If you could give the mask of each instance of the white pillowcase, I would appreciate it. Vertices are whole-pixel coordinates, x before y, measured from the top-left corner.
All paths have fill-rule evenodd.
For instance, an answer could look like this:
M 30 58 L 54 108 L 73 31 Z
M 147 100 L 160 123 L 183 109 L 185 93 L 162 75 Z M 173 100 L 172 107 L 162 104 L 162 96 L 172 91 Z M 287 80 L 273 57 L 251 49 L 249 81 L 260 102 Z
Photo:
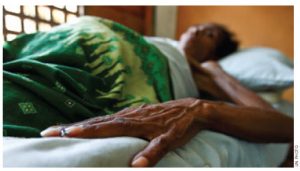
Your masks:
M 293 85 L 294 75 L 292 62 L 283 54 L 277 50 L 271 48 L 261 47 L 256 47 L 250 48 L 243 49 L 231 54 L 219 61 L 219 63 L 226 72 L 231 75 L 238 80 L 245 86 L 253 90 L 259 91 L 272 90 L 280 90 L 284 89 Z

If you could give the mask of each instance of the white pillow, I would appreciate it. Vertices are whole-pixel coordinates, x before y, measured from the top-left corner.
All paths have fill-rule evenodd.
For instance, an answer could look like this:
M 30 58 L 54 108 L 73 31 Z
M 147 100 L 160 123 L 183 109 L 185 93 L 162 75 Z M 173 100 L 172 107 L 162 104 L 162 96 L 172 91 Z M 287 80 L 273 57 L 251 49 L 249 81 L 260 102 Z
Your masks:
M 258 91 L 265 91 L 282 90 L 289 87 L 293 85 L 294 76 L 293 69 L 293 65 L 291 61 L 282 53 L 275 49 L 264 47 L 254 47 L 252 48 L 248 48 L 242 49 L 223 58 L 219 63 L 225 71 L 241 82 L 245 86 L 253 90 Z M 183 54 L 183 53 L 179 47 L 178 41 L 170 39 L 158 37 L 153 38 L 153 40 L 159 41 L 167 43 L 177 49 Z
M 293 85 L 294 75 L 292 62 L 283 54 L 277 50 L 271 48 L 261 47 L 255 47 L 253 48 L 249 48 L 243 49 L 231 54 L 219 61 L 219 63 L 226 72 L 231 75 L 238 80 L 245 86 L 253 90 L 259 91 L 272 90 L 281 90 Z

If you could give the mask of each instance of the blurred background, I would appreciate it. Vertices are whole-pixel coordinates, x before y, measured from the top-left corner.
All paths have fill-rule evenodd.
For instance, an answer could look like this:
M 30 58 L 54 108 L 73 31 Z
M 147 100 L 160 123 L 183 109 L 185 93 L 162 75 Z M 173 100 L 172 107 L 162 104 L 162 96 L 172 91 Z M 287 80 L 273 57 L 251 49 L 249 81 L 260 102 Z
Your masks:
M 240 42 L 242 47 L 265 46 L 274 48 L 279 50 L 288 56 L 293 62 L 294 54 L 294 10 L 293 6 L 74 6 L 59 6 L 3 6 L 3 40 L 12 40 L 17 34 L 24 33 L 30 33 L 38 31 L 45 31 L 56 25 L 74 20 L 79 16 L 86 15 L 98 16 L 110 19 L 116 21 L 129 27 L 144 35 L 167 37 L 175 39 L 179 39 L 180 36 L 190 25 L 208 22 L 214 22 L 222 24 L 228 27 L 236 36 Z M 289 88 L 284 94 L 284 98 L 293 102 L 293 88 Z

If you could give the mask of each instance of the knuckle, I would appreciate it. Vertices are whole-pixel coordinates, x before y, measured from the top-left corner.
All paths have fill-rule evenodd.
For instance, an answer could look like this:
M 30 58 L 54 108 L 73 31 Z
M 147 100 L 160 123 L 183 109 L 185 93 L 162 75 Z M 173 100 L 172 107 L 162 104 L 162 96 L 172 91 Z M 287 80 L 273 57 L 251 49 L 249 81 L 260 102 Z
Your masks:
M 159 146 L 163 147 L 167 145 L 169 141 L 168 140 L 166 137 L 161 137 L 156 139 L 155 140 L 155 144 Z
M 112 120 L 117 123 L 121 123 L 125 124 L 127 121 L 126 122 L 125 118 L 121 117 L 117 117 Z
M 133 123 L 134 122 L 126 118 L 122 117 L 116 117 L 118 118 L 114 118 L 113 121 L 114 123 L 124 127 L 125 128 L 132 128 L 136 125 Z

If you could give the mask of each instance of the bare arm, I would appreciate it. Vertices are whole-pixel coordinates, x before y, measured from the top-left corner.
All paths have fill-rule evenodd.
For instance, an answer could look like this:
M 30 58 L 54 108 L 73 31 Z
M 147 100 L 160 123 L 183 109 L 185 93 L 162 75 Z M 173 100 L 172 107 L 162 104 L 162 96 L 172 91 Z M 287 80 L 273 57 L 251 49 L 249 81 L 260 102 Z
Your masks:
M 275 111 L 270 104 L 254 93 L 243 86 L 236 80 L 221 69 L 219 65 L 214 62 L 210 62 L 200 65 L 191 59 L 190 63 L 195 70 L 199 69 L 200 71 L 195 71 L 194 77 L 200 88 L 204 78 L 197 74 L 201 73 L 209 77 L 205 79 L 209 84 L 210 80 L 214 83 L 209 87 L 213 87 L 207 90 L 220 99 L 229 100 L 240 106 L 249 106 L 247 107 L 229 107 L 226 105 L 219 103 L 219 105 L 213 104 L 209 107 L 215 112 L 212 112 L 212 121 L 210 129 L 228 134 L 251 141 L 264 142 L 290 142 L 290 147 L 288 156 L 281 166 L 292 166 L 293 154 L 293 120 Z M 256 108 L 248 108 L 252 106 Z
M 206 111 L 207 115 L 205 117 L 207 122 L 206 125 L 207 129 L 208 129 L 227 134 L 243 139 L 250 141 L 257 142 L 288 142 L 292 141 L 293 137 L 293 119 L 282 114 L 274 110 L 270 109 L 265 109 L 254 107 L 241 106 L 231 105 L 227 103 L 220 102 L 216 102 L 208 101 L 206 104 Z M 197 119 L 198 117 L 201 123 L 203 121 L 203 114 L 198 113 Z
M 264 100 L 255 93 L 241 85 L 238 81 L 229 75 L 224 71 L 222 69 L 217 63 L 213 61 L 209 61 L 201 64 L 195 61 L 194 59 L 188 58 L 190 64 L 193 71 L 193 75 L 199 90 L 203 90 L 203 89 L 212 95 L 222 100 L 231 101 L 238 105 L 246 106 L 250 106 L 262 108 L 273 109 L 271 105 Z
M 266 109 L 273 109 L 273 108 L 270 104 L 260 97 L 254 92 L 241 85 L 239 81 L 238 81 L 221 69 L 221 67 L 215 62 L 208 62 L 201 66 L 203 67 L 210 73 L 213 80 L 216 84 L 219 89 L 223 91 L 227 98 L 228 98 L 236 104 L 238 105 L 256 107 Z
M 232 105 L 227 103 L 202 100 L 191 98 L 176 100 L 158 104 L 145 105 L 135 108 L 127 108 L 113 115 L 97 117 L 77 123 L 51 127 L 41 133 L 42 136 L 59 136 L 83 138 L 92 138 L 122 136 L 131 136 L 143 138 L 151 142 L 141 151 L 134 156 L 130 165 L 136 167 L 154 166 L 167 152 L 181 146 L 187 142 L 201 130 L 206 129 L 217 131 L 251 141 L 262 142 L 287 142 L 291 140 L 293 136 L 293 120 L 268 107 L 259 107 L 260 103 L 255 103 L 255 99 L 260 98 L 247 99 L 247 94 L 252 94 L 241 88 L 238 92 L 245 95 L 239 99 L 240 94 L 234 92 L 234 90 L 228 82 L 228 88 L 224 89 L 225 94 L 221 88 L 220 91 L 224 95 L 242 105 Z M 227 83 L 220 79 L 219 84 L 222 86 Z M 245 107 L 249 102 L 251 105 Z
M 215 62 L 208 62 L 201 65 L 194 63 L 194 66 L 201 70 L 200 73 L 209 75 L 212 81 L 216 85 L 211 85 L 221 96 L 226 96 L 225 99 L 229 99 L 238 106 L 228 104 L 223 102 L 207 102 L 209 117 L 209 129 L 228 134 L 251 141 L 264 142 L 285 142 L 292 141 L 293 137 L 293 119 L 284 115 L 272 108 L 272 106 L 260 97 L 250 90 L 241 85 L 238 81 L 223 71 L 219 65 Z
M 83 138 L 92 138 L 122 136 L 131 136 L 143 138 L 151 142 L 141 151 L 134 156 L 130 164 L 135 167 L 148 166 L 153 166 L 169 151 L 185 144 L 202 129 L 206 129 L 213 130 L 248 140 L 259 142 L 282 142 L 289 141 L 292 136 L 292 119 L 280 114 L 274 110 L 265 110 L 253 107 L 236 106 L 221 102 L 217 102 L 188 98 L 158 104 L 144 105 L 137 108 L 131 108 L 125 109 L 113 115 L 98 117 L 83 121 L 78 123 L 51 127 L 41 133 L 42 136 L 59 136 Z M 65 129 L 65 133 L 61 135 L 61 129 Z

